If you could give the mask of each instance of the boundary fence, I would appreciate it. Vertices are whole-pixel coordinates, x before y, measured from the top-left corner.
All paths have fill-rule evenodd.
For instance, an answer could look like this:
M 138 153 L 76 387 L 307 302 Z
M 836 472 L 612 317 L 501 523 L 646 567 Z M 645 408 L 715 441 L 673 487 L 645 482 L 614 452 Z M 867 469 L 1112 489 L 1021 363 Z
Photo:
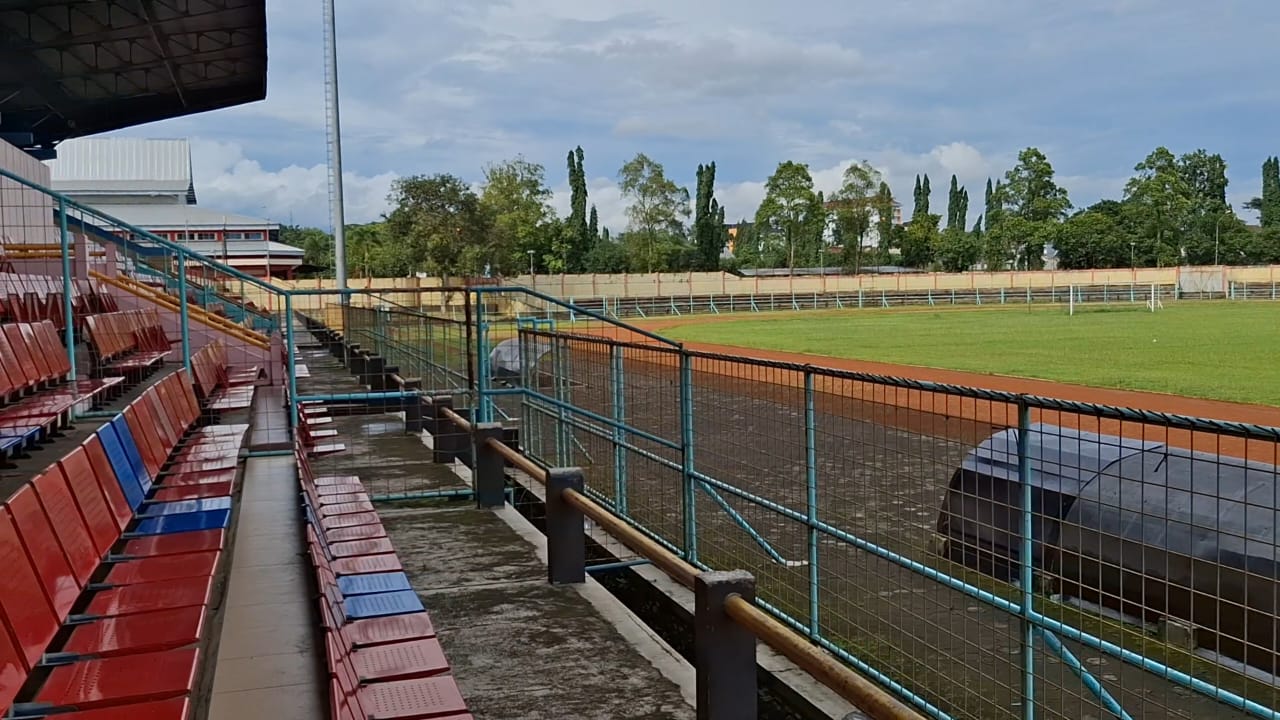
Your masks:
M 638 533 L 700 571 L 749 570 L 755 577 L 754 606 L 931 717 L 1280 717 L 1277 603 L 1278 429 L 696 352 L 620 321 L 606 307 L 592 308 L 512 286 L 438 289 L 462 295 L 462 318 L 397 306 L 369 291 L 283 290 L 39 188 L 48 197 L 61 242 L 55 267 L 69 299 L 77 271 L 88 275 L 89 241 L 108 249 L 104 275 L 147 286 L 179 324 L 183 358 L 190 363 L 193 324 L 270 337 L 286 369 L 294 428 L 302 403 L 326 399 L 298 396 L 293 312 L 298 302 L 336 300 L 348 334 L 380 361 L 364 365 L 369 376 L 395 369 L 402 382 L 395 397 L 452 394 L 478 426 L 496 422 L 519 429 L 519 449 L 542 468 L 582 467 L 582 494 Z M 208 306 L 235 306 L 239 321 Z M 67 347 L 77 347 L 77 330 L 68 322 Z

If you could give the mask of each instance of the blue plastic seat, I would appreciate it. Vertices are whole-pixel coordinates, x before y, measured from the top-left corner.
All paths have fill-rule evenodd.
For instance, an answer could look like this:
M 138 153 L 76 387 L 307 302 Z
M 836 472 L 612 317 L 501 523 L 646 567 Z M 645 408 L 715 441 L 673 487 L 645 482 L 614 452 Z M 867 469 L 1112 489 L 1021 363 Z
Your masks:
M 112 468 L 116 480 L 120 486 L 131 509 L 136 512 L 145 501 L 146 493 L 136 474 L 117 433 L 113 426 L 109 425 L 102 428 L 98 433 L 99 438 Z
M 230 509 L 222 509 L 155 517 L 143 519 L 134 530 L 126 534 L 127 537 L 137 537 L 219 529 L 224 529 L 229 525 Z
M 147 503 L 138 513 L 136 517 L 145 518 L 190 514 L 222 510 L 229 510 L 231 506 L 231 496 L 220 496 L 216 497 L 166 502 Z
M 372 618 L 399 615 L 425 611 L 416 593 L 408 590 L 348 597 L 343 600 L 343 608 L 348 620 Z
M 360 575 L 341 576 L 337 578 L 338 589 L 346 597 L 411 590 L 411 584 L 406 574 L 402 572 L 389 572 Z

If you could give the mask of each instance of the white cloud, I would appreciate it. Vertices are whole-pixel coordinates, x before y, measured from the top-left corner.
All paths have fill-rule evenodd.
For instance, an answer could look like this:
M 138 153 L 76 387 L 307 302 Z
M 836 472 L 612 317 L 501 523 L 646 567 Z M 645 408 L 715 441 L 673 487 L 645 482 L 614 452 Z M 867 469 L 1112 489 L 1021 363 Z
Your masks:
M 521 154 L 548 167 L 551 186 L 564 185 L 564 152 L 577 145 L 585 147 L 592 194 L 604 223 L 619 231 L 626 220 L 611 172 L 640 150 L 665 164 L 670 176 L 691 187 L 698 162 L 717 161 L 719 195 L 732 219 L 753 215 L 767 177 L 781 159 L 809 162 L 820 189 L 832 190 L 849 160 L 865 158 L 880 168 L 909 213 L 912 178 L 927 171 L 934 188 L 933 207 L 943 210 L 951 173 L 970 189 L 970 222 L 976 219 L 986 178 L 1002 176 L 1023 146 L 1043 147 L 1079 206 L 1118 192 L 1133 165 L 1161 141 L 1180 153 L 1200 147 L 1224 154 L 1232 170 L 1231 196 L 1237 204 L 1257 193 L 1257 167 L 1273 152 L 1270 119 L 1280 112 L 1280 98 L 1256 52 L 1280 32 L 1280 12 L 1227 5 L 1158 3 L 1153 0 L 1086 0 L 1050 7 L 1011 0 L 813 0 L 803 6 L 759 0 L 478 0 L 462 4 L 433 0 L 380 0 L 375 13 L 363 4 L 338 4 L 338 33 L 348 219 L 373 220 L 384 208 L 386 191 L 395 175 L 448 172 L 476 182 L 485 163 Z M 267 101 L 130 130 L 128 134 L 198 138 L 197 176 L 202 203 L 327 225 L 320 13 L 308 0 L 268 2 L 271 59 Z

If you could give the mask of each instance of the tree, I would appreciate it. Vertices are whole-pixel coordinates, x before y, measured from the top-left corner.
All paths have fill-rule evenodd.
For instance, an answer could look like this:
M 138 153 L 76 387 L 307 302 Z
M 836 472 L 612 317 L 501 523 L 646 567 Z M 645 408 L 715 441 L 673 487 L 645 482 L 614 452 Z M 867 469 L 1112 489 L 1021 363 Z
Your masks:
M 922 177 L 917 174 L 913 194 L 914 201 L 912 217 L 914 218 L 918 215 L 925 215 L 929 213 L 931 188 L 929 178 L 927 173 Z
M 324 276 L 332 275 L 334 264 L 334 245 L 332 236 L 323 230 L 318 228 L 293 225 L 282 225 L 280 231 L 278 241 L 304 250 L 303 263 L 320 269 L 316 274 Z
M 1131 259 L 1131 248 L 1128 236 L 1114 217 L 1105 212 L 1091 209 L 1087 209 L 1077 213 L 1060 225 L 1053 241 L 1059 253 L 1059 267 L 1063 269 L 1082 269 L 1127 267 Z
M 835 209 L 835 231 L 843 249 L 843 267 L 856 275 L 861 270 L 864 241 L 872 226 L 872 217 L 878 203 L 878 190 L 884 185 L 881 174 L 867 161 L 852 164 L 844 171 L 842 184 L 833 197 Z M 889 217 L 892 218 L 892 198 L 890 194 L 889 201 Z
M 1262 227 L 1269 228 L 1280 227 L 1280 157 L 1270 157 L 1264 162 L 1262 172 L 1262 196 L 1258 198 L 1257 209 L 1260 213 L 1260 223 Z
M 825 213 L 813 188 L 813 182 L 807 164 L 786 161 L 779 164 L 766 183 L 766 193 L 755 217 L 756 230 L 763 244 L 763 254 L 767 256 L 770 248 L 782 248 L 787 268 L 795 270 L 797 257 L 815 257 L 821 240 L 819 223 Z
M 697 169 L 696 197 L 694 206 L 693 239 L 696 255 L 695 270 L 712 271 L 718 269 L 721 256 L 728 238 L 724 222 L 724 211 L 714 196 L 714 187 L 716 167 L 714 161 L 705 166 L 700 164 Z
M 450 276 L 477 275 L 496 263 L 498 254 L 491 230 L 492 224 L 477 195 L 458 177 L 446 173 L 429 176 L 415 176 L 400 178 L 393 183 L 388 200 L 393 209 L 387 217 L 387 230 L 396 241 L 388 245 L 401 254 L 408 272 L 423 271 L 447 281 Z
M 964 272 L 969 270 L 981 255 L 981 248 L 975 235 L 965 231 L 962 226 L 947 228 L 941 232 L 933 234 L 933 259 L 944 272 Z
M 985 228 L 988 232 L 1000 221 L 1003 215 L 1004 197 L 1004 189 L 1001 181 L 995 181 L 994 188 L 989 177 L 986 185 L 984 210 Z
M 535 269 L 546 267 L 547 257 L 552 251 L 552 237 L 550 221 L 555 214 L 549 204 L 552 194 L 545 181 L 545 170 L 542 165 L 518 157 L 485 167 L 480 199 L 481 207 L 492 223 L 492 242 L 501 260 L 494 269 L 499 273 L 516 274 L 529 271 L 529 253 L 533 253 Z
M 598 212 L 596 207 L 593 203 L 590 209 L 588 225 L 588 234 L 592 239 L 592 246 L 599 240 L 599 231 Z
M 639 153 L 619 170 L 619 185 L 623 196 L 631 202 L 626 211 L 630 221 L 627 243 L 639 249 L 639 255 L 632 251 L 632 268 L 647 272 L 665 269 L 665 262 L 669 261 L 684 242 L 684 229 L 683 220 L 689 216 L 689 196 L 687 190 L 667 179 L 662 165 Z
M 956 175 L 952 174 L 948 200 L 948 208 L 947 229 L 958 229 L 963 232 L 967 217 L 969 200 L 967 190 L 959 185 Z
M 926 213 L 913 216 L 902 238 L 901 259 L 903 265 L 914 268 L 926 268 L 930 266 L 934 258 L 933 254 L 939 242 L 938 233 L 938 228 L 941 217 L 935 214 Z
M 1071 206 L 1067 191 L 1055 183 L 1053 167 L 1043 153 L 1035 147 L 1028 147 L 1019 153 L 1017 164 L 1006 173 L 1004 185 L 996 194 L 1009 212 L 1032 222 L 1059 221 L 1065 217 Z
M 585 258 L 584 267 L 586 272 L 603 274 L 628 272 L 628 259 L 626 249 L 620 244 L 601 237 L 593 246 Z
M 584 152 L 580 145 L 569 152 L 567 160 L 571 195 L 567 234 L 562 242 L 564 262 L 570 271 L 580 269 L 581 262 L 596 239 L 591 231 L 587 215 L 588 195 L 584 164 Z
M 895 236 L 894 213 L 894 201 L 891 189 L 887 182 L 881 181 L 873 201 L 874 208 L 877 216 L 877 231 L 879 244 L 878 251 L 880 262 L 887 262 L 890 255 L 890 250 L 894 247 L 893 242 Z
M 1154 239 L 1157 265 L 1177 265 L 1185 255 L 1185 230 L 1194 206 L 1191 187 L 1184 181 L 1174 155 L 1162 145 L 1133 167 L 1137 174 L 1127 182 L 1125 189 L 1125 201 L 1135 209 L 1142 220 L 1144 235 Z

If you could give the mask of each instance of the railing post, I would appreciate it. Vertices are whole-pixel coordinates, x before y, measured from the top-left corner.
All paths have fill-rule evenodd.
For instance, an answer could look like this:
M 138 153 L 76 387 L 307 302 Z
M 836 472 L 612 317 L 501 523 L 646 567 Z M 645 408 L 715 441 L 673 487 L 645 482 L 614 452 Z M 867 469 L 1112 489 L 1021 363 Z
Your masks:
M 564 499 L 564 491 L 569 489 L 582 493 L 584 487 L 584 477 L 580 468 L 554 468 L 548 472 L 546 490 L 546 526 L 549 584 L 574 584 L 585 582 L 585 549 L 584 518 L 582 512 Z
M 64 338 L 70 369 L 69 373 L 72 391 L 78 396 L 78 390 L 76 360 L 74 323 L 72 294 L 74 290 L 74 283 L 72 275 L 70 239 L 67 226 L 65 198 L 59 198 L 59 209 L 60 235 L 63 283 L 63 309 L 65 321 Z M 70 411 L 72 422 L 75 418 L 74 404 Z M 87 263 L 87 256 L 83 260 Z
M 1017 437 L 1018 471 L 1021 494 L 1021 548 L 1019 553 L 1022 626 L 1023 675 L 1022 692 L 1023 720 L 1035 720 L 1035 651 L 1034 644 L 1036 632 L 1033 620 L 1033 520 L 1030 451 L 1030 407 L 1024 398 L 1018 398 L 1018 433 Z
M 686 561 L 696 565 L 698 555 L 696 521 L 696 485 L 694 481 L 693 390 L 692 371 L 692 359 L 685 351 L 680 352 L 680 422 L 682 437 L 682 487 L 683 545 Z
M 622 346 L 611 346 L 612 401 L 612 419 L 617 423 L 613 430 L 614 454 L 614 493 L 615 511 L 624 518 L 628 513 L 627 482 L 627 452 L 624 446 L 627 440 L 625 431 L 621 426 L 626 422 L 623 352 Z
M 454 435 L 459 432 L 450 419 L 443 414 L 446 409 L 452 410 L 452 398 L 445 396 L 436 396 L 431 398 L 432 412 L 432 428 L 429 429 L 432 435 L 433 453 L 433 463 L 449 463 L 453 461 L 456 455 L 454 448 Z
M 750 631 L 739 625 L 725 612 L 724 605 L 729 597 L 736 595 L 749 602 L 755 599 L 755 579 L 750 573 L 739 570 L 727 572 L 705 572 L 697 574 L 694 579 L 695 666 L 696 684 L 696 717 L 700 720 L 754 720 L 757 716 L 758 695 L 757 689 L 756 640 Z
M 473 487 L 478 508 L 491 508 L 504 506 L 505 501 L 505 458 L 489 444 L 489 438 L 501 443 L 503 439 L 503 427 L 501 423 L 476 423 L 473 427 L 472 441 L 474 449 Z
M 475 319 L 476 325 L 476 361 L 477 421 L 486 423 L 492 421 L 492 399 L 488 392 L 490 388 L 489 345 L 488 340 L 488 324 L 485 318 L 485 296 L 482 292 L 476 291 L 476 300 Z
M 178 284 L 178 290 L 180 298 L 180 326 L 181 346 L 184 366 L 190 373 L 191 369 L 191 353 L 189 327 L 189 315 L 187 286 L 186 255 L 185 251 L 179 250 L 177 254 Z
M 809 630 L 812 637 L 818 637 L 820 633 L 819 610 L 819 569 L 818 552 L 819 548 L 818 519 L 818 483 L 816 453 L 816 423 L 814 377 L 812 372 L 806 370 L 804 375 L 806 463 L 807 491 L 809 610 Z
M 287 366 L 286 370 L 288 384 L 290 429 L 296 429 L 299 423 L 298 414 L 297 385 L 296 356 L 296 348 L 294 339 L 293 320 L 293 298 L 291 293 L 285 292 L 285 337 Z

